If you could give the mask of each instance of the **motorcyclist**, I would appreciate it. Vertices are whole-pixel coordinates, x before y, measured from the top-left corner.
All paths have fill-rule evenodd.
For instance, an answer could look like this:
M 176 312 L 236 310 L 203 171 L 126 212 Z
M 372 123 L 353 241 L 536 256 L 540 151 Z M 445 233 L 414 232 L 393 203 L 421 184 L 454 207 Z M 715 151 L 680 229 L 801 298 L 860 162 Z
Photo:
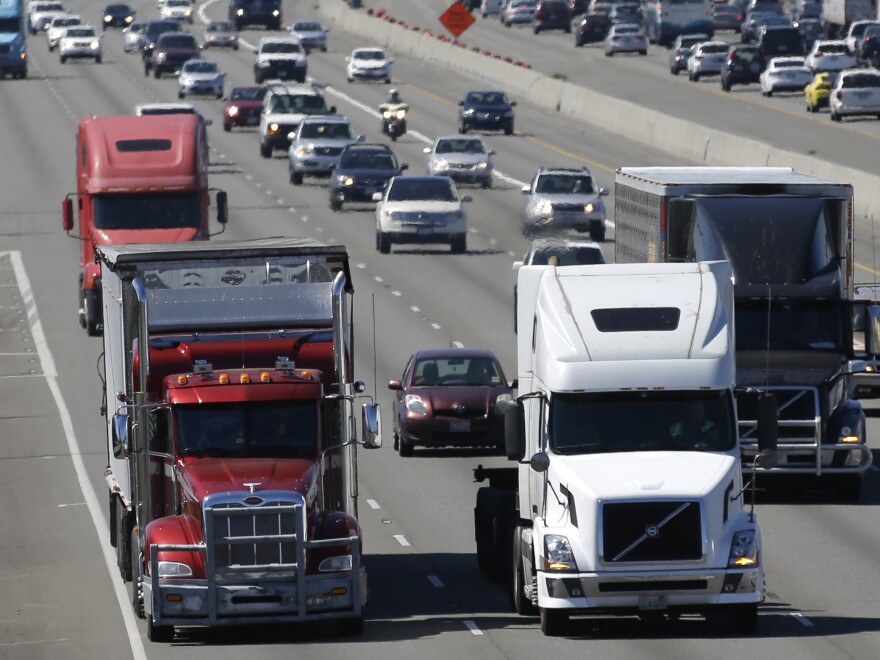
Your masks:
M 394 105 L 403 103 L 398 90 L 399 89 L 393 88 L 389 90 L 389 96 L 383 105 L 389 104 Z M 380 128 L 383 133 L 388 133 L 388 123 L 385 119 L 380 108 L 380 118 L 381 124 Z M 401 132 L 406 133 L 406 121 L 405 119 L 401 122 L 403 131 Z

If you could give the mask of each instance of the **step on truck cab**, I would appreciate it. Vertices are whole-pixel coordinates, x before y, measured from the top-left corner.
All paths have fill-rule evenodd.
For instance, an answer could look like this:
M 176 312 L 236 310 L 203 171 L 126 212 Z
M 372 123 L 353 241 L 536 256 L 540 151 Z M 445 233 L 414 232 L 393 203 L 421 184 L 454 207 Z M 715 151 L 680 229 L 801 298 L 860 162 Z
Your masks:
M 81 242 L 81 272 L 79 282 L 80 323 L 92 337 L 99 335 L 102 327 L 101 308 L 101 268 L 95 257 L 95 246 L 138 242 L 147 243 L 196 241 L 209 239 L 208 213 L 210 204 L 207 169 L 209 157 L 205 119 L 198 115 L 175 114 L 160 116 L 85 116 L 79 121 L 76 145 L 76 192 L 66 195 L 62 205 L 63 227 L 69 234 L 74 230 L 74 206 L 78 220 L 78 238 Z M 217 220 L 224 229 L 227 218 L 226 192 L 217 191 Z
M 864 356 L 855 355 L 854 341 L 857 334 L 877 343 L 877 315 L 862 315 L 866 326 L 853 328 L 854 223 L 852 186 L 800 173 L 788 168 L 744 167 L 627 167 L 617 170 L 615 190 L 615 261 L 619 263 L 730 260 L 735 278 L 737 386 L 771 388 L 779 406 L 779 462 L 772 475 L 813 475 L 839 499 L 858 500 L 864 474 L 872 463 L 872 454 L 866 443 L 866 419 L 861 404 L 854 399 L 854 374 L 865 370 Z M 747 390 L 738 392 L 739 441 L 748 473 L 756 450 L 756 395 Z
M 730 266 L 725 262 L 686 264 L 647 264 L 576 266 L 523 266 L 518 273 L 517 399 L 504 410 L 507 457 L 518 461 L 518 468 L 476 469 L 475 478 L 491 482 L 478 491 L 475 521 L 479 565 L 493 578 L 510 578 L 514 606 L 521 615 L 539 613 L 545 635 L 564 634 L 573 615 L 596 614 L 656 616 L 665 614 L 727 612 L 736 630 L 751 630 L 757 625 L 757 609 L 765 594 L 760 532 L 754 514 L 743 507 L 743 484 L 734 399 L 733 302 Z M 762 448 L 769 458 L 773 448 L 772 420 L 762 421 Z
M 275 239 L 244 242 L 97 246 L 96 253 L 103 270 L 105 332 L 103 338 L 111 540 L 123 578 L 131 581 L 135 612 L 146 619 L 149 640 L 170 642 L 176 626 L 220 626 L 285 623 L 333 619 L 343 634 L 360 633 L 367 596 L 362 534 L 357 519 L 356 403 L 365 385 L 353 379 L 353 291 L 346 248 L 302 239 Z M 378 404 L 361 405 L 362 446 L 380 447 Z
M 27 49 L 25 29 L 25 19 L 21 0 L 0 0 L 0 78 L 6 75 L 23 79 L 27 77 Z

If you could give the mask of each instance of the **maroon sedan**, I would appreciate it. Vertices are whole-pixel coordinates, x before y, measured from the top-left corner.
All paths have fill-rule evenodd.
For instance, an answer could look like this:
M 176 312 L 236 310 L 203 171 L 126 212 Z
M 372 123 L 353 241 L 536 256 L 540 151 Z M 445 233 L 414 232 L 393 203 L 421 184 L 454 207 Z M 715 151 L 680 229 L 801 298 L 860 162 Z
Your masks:
M 263 84 L 256 86 L 245 86 L 233 87 L 230 91 L 229 95 L 225 98 L 223 126 L 225 131 L 229 132 L 234 127 L 258 126 L 260 121 L 260 114 L 263 102 L 267 89 Z
M 488 349 L 432 349 L 418 351 L 411 356 L 400 380 L 391 380 L 388 387 L 395 392 L 393 434 L 395 447 L 402 456 L 411 456 L 415 446 L 435 448 L 448 446 L 461 447 L 491 446 L 504 449 L 503 417 L 494 413 L 498 400 L 512 400 L 512 383 L 507 383 L 499 361 Z

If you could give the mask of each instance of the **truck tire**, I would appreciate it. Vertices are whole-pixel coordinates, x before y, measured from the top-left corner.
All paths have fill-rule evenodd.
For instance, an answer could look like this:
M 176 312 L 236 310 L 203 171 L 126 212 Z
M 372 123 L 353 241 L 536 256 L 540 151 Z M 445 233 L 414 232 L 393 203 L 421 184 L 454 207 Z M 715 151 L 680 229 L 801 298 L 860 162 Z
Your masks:
M 102 335 L 102 315 L 101 302 L 102 304 L 100 289 L 96 291 L 90 292 L 88 291 L 84 292 L 83 303 L 83 323 L 89 337 L 97 337 Z
M 542 632 L 545 636 L 552 637 L 564 635 L 569 626 L 569 614 L 567 609 L 554 609 L 540 608 L 540 624 Z
M 858 502 L 860 498 L 863 481 L 863 473 L 852 475 L 844 475 L 831 478 L 830 485 L 830 489 L 838 501 L 850 503 Z
M 513 492 L 504 491 L 493 487 L 483 487 L 478 490 L 476 506 L 474 510 L 476 550 L 479 569 L 491 582 L 500 583 L 506 580 L 511 574 L 512 568 L 510 564 L 513 554 L 513 532 L 515 509 L 515 496 Z
M 531 597 L 527 597 L 524 593 L 525 582 L 522 555 L 522 526 L 517 526 L 514 531 L 513 538 L 512 573 L 511 597 L 513 610 L 521 616 L 534 616 L 538 614 L 537 601 Z M 536 580 L 532 579 L 533 587 L 531 594 L 535 594 Z
M 169 643 L 173 640 L 174 634 L 174 627 L 167 625 L 155 625 L 152 615 L 147 618 L 147 636 L 150 641 L 156 643 Z
M 123 582 L 130 582 L 132 578 L 131 546 L 130 541 L 132 529 L 132 516 L 126 512 L 118 496 L 110 494 L 110 535 L 111 545 L 116 549 L 117 563 Z
M 750 604 L 732 606 L 728 612 L 730 630 L 737 633 L 751 633 L 756 631 L 758 624 L 758 603 Z
M 144 618 L 144 610 L 142 586 L 143 574 L 139 546 L 139 540 L 137 532 L 132 530 L 130 541 L 131 571 L 132 578 L 131 599 L 133 611 L 136 617 L 140 618 Z

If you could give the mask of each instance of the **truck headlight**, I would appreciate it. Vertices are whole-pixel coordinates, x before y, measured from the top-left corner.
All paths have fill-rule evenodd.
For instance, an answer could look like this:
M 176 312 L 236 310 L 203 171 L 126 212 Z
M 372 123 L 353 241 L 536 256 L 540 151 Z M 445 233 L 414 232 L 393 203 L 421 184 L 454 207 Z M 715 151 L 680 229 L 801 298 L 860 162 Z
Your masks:
M 538 203 L 536 209 L 539 214 L 546 215 L 550 215 L 553 211 L 553 207 L 551 202 L 545 200 Z
M 488 166 L 488 162 L 487 162 L 483 161 L 485 162 L 480 162 L 476 164 L 477 169 L 486 169 Z
M 227 110 L 227 114 L 231 117 L 237 116 L 239 112 L 239 108 L 238 107 L 233 105 L 234 106 L 230 106 Z
M 295 150 L 295 156 L 302 158 L 306 157 L 312 153 L 313 149 L 312 145 L 307 145 L 303 146 L 298 146 Z
M 159 578 L 171 578 L 192 577 L 192 570 L 190 566 L 186 564 L 178 562 L 160 561 L 158 563 L 158 570 Z
M 414 414 L 423 415 L 427 415 L 427 409 L 420 396 L 416 395 L 410 394 L 405 396 L 404 401 L 405 406 L 408 412 Z
M 327 558 L 321 561 L 318 568 L 320 572 L 352 571 L 352 555 L 342 555 Z
M 735 532 L 731 548 L 728 568 L 743 567 L 750 567 L 758 565 L 757 533 L 755 529 L 743 530 Z
M 434 168 L 437 170 L 447 170 L 449 166 L 448 162 L 444 159 L 438 159 L 434 161 Z
M 268 125 L 268 133 L 271 135 L 276 135 L 279 129 L 279 125 L 276 123 L 272 123 Z
M 93 41 L 95 42 L 91 42 L 90 47 L 91 49 L 95 50 L 99 48 L 100 47 L 100 43 L 97 41 Z
M 845 426 L 840 429 L 838 442 L 848 444 L 856 444 L 860 442 L 859 436 L 853 433 L 851 427 Z
M 350 186 L 354 185 L 355 181 L 352 177 L 345 175 L 338 175 L 337 180 L 337 184 L 340 186 Z
M 596 206 L 592 203 L 588 203 L 584 205 L 584 212 L 587 213 L 591 213 L 595 210 Z
M 552 534 L 548 534 L 544 536 L 544 564 L 545 570 L 552 571 L 577 571 L 577 567 L 573 553 L 568 540 L 565 536 Z

